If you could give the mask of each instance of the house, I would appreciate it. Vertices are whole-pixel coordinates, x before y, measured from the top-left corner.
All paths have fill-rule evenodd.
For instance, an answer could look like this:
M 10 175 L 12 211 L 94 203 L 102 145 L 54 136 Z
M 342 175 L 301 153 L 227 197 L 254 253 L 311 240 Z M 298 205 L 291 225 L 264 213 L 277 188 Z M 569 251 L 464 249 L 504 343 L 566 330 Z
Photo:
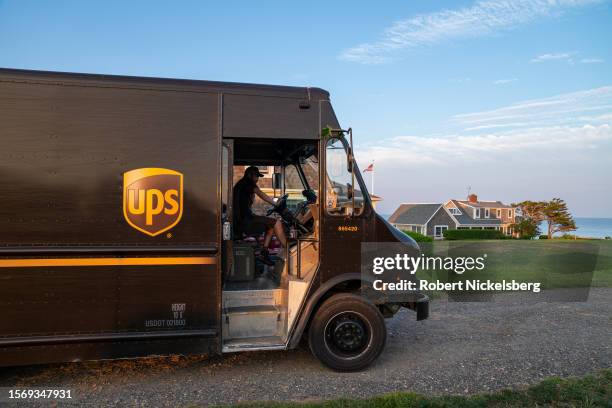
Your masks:
M 449 213 L 444 207 L 442 203 L 406 203 L 400 205 L 391 216 L 388 221 L 393 225 L 400 229 L 416 232 L 429 236 L 442 237 L 443 231 L 456 223 Z
M 383 199 L 381 196 L 370 193 L 370 197 L 372 204 L 373 208 L 376 209 L 377 203 L 381 201 L 383 201 Z
M 505 235 L 514 236 L 512 225 L 516 222 L 517 212 L 517 208 L 504 204 L 499 201 L 479 201 L 476 194 L 470 194 L 467 200 L 459 200 L 451 199 L 444 203 L 431 203 L 423 204 L 409 203 L 401 204 L 389 218 L 390 223 L 400 229 L 418 232 L 436 238 L 441 239 L 445 230 L 450 229 L 484 229 L 501 230 Z

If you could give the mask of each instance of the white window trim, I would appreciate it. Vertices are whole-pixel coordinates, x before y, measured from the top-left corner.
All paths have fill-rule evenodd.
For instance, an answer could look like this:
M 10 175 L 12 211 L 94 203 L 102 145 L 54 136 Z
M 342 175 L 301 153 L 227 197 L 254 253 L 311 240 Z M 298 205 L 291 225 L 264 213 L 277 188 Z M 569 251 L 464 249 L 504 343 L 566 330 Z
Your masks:
M 490 218 L 490 210 L 489 208 L 485 208 L 485 218 Z
M 462 215 L 462 213 L 459 209 L 455 207 L 451 207 L 450 209 L 449 207 L 449 212 L 453 215 Z
M 480 219 L 481 217 L 481 213 L 480 208 L 475 208 L 475 214 L 474 218 L 476 219 Z
M 511 219 L 513 218 L 513 211 L 512 209 L 508 209 L 508 218 Z
M 444 229 L 448 230 L 449 228 L 449 226 L 447 225 L 435 225 L 434 228 L 434 237 L 438 238 L 442 238 L 445 236 L 443 235 Z M 436 230 L 439 226 L 441 229 L 441 235 L 436 235 Z
M 497 209 L 497 218 L 500 219 L 502 218 L 502 211 L 501 209 Z

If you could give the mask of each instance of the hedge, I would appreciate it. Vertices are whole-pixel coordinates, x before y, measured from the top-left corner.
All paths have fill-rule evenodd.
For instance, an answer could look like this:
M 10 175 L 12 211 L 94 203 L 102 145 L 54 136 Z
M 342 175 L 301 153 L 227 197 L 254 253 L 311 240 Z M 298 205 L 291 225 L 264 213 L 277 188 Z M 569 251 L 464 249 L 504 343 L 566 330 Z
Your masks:
M 433 238 L 427 236 L 420 233 L 406 230 L 402 230 L 402 232 L 411 237 L 417 242 L 432 242 Z
M 464 229 L 453 229 L 444 231 L 444 237 L 448 240 L 458 240 L 481 239 L 503 239 L 507 238 L 501 230 L 494 230 Z

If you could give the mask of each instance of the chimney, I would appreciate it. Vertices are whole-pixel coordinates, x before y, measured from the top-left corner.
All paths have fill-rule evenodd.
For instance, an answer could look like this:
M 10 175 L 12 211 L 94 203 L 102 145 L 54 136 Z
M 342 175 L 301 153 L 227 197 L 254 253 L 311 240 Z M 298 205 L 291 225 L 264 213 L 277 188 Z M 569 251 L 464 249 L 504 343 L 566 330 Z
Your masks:
M 468 197 L 468 201 L 471 203 L 476 203 L 478 202 L 478 198 L 476 194 L 470 194 Z

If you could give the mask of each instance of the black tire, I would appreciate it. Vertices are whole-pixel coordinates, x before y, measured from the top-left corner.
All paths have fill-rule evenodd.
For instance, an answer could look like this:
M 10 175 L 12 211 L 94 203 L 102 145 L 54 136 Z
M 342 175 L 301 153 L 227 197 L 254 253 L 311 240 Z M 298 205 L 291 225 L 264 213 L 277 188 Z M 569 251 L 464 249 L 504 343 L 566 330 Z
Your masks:
M 368 367 L 380 354 L 384 348 L 386 341 L 386 327 L 384 319 L 378 308 L 358 295 L 346 293 L 334 295 L 325 301 L 318 310 L 312 320 L 308 334 L 309 343 L 311 351 L 323 364 L 337 371 L 357 371 Z

